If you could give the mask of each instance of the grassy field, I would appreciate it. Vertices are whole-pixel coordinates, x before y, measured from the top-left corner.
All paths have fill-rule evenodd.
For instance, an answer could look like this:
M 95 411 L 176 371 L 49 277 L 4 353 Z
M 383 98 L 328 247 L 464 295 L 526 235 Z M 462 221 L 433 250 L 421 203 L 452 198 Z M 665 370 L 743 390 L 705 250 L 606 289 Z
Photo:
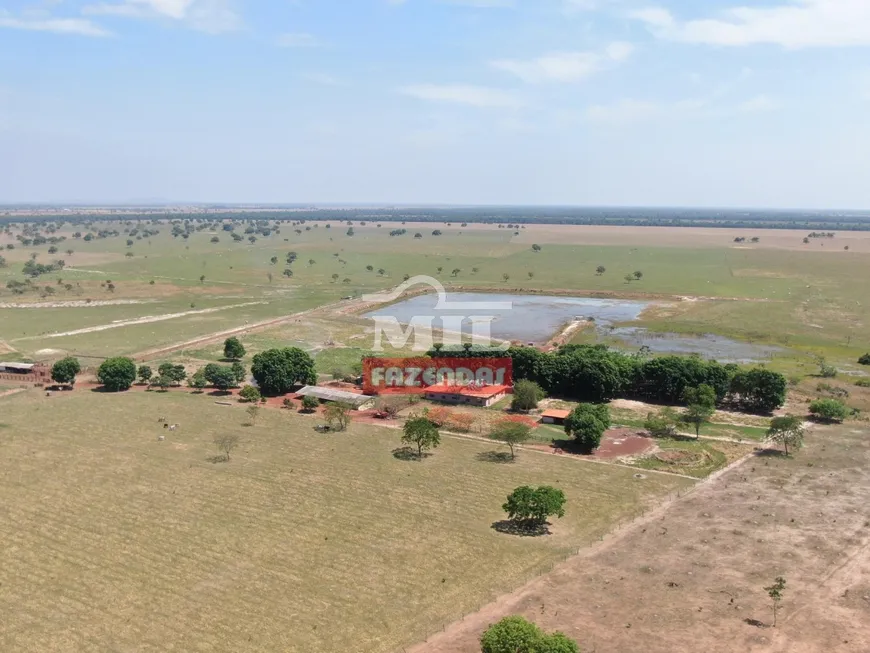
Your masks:
M 584 243 L 584 227 L 557 236 L 545 225 L 531 225 L 518 233 L 491 225 L 408 225 L 405 236 L 389 237 L 388 231 L 401 225 L 354 224 L 355 236 L 346 236 L 347 226 L 335 222 L 329 230 L 323 224 L 298 234 L 286 224 L 280 234 L 250 242 L 233 243 L 226 232 L 196 232 L 187 240 L 172 238 L 165 224 L 158 235 L 126 247 L 124 236 L 87 242 L 71 239 L 59 245 L 69 268 L 40 278 L 37 283 L 56 290 L 45 302 L 92 300 L 92 305 L 73 308 L 0 309 L 0 338 L 24 355 L 50 349 L 90 353 L 126 353 L 298 311 L 358 293 L 395 286 L 405 275 L 430 274 L 454 286 L 526 291 L 611 292 L 630 295 L 658 294 L 700 297 L 696 302 L 667 302 L 648 311 L 638 324 L 657 331 L 719 334 L 741 339 L 782 345 L 790 349 L 770 362 L 775 368 L 796 374 L 811 371 L 810 356 L 820 353 L 845 366 L 870 347 L 863 335 L 870 316 L 863 280 L 870 256 L 854 242 L 852 251 L 829 247 L 827 252 L 815 245 L 785 249 L 773 236 L 752 247 L 737 247 L 727 229 L 712 239 L 708 233 L 640 244 L 633 230 L 625 230 L 625 245 L 615 236 L 604 241 Z M 0 270 L 0 303 L 22 301 L 3 289 L 7 280 L 22 279 L 21 266 L 33 252 L 41 262 L 53 259 L 45 246 L 4 251 L 9 267 Z M 54 333 L 105 325 L 132 318 L 199 311 L 211 308 L 222 309 L 212 313 L 193 313 L 161 321 L 63 337 L 46 337 Z M 292 279 L 283 278 L 284 256 L 291 250 L 298 254 Z M 624 282 L 624 274 L 638 270 L 644 273 L 642 281 Z M 143 303 L 108 306 L 98 305 L 101 301 L 132 300 Z M 57 283 L 57 277 L 74 286 L 69 292 Z M 529 243 L 542 242 L 543 251 L 533 252 Z M 608 270 L 600 276 L 594 271 L 599 264 Z M 431 235 L 436 226 L 444 235 Z M 116 290 L 107 290 L 108 279 Z
M 688 479 L 655 474 L 636 480 L 631 469 L 576 461 L 524 451 L 512 466 L 484 462 L 482 455 L 496 446 L 467 440 L 446 439 L 432 457 L 421 463 L 397 460 L 390 453 L 399 443 L 397 430 L 355 424 L 344 434 L 323 435 L 313 432 L 314 419 L 275 409 L 264 410 L 255 426 L 247 427 L 242 406 L 217 406 L 208 395 L 132 392 L 115 396 L 81 389 L 48 397 L 36 390 L 0 399 L 0 430 L 4 463 L 0 480 L 2 584 L 0 588 L 0 650 L 44 652 L 78 650 L 202 651 L 390 652 L 439 630 L 442 625 L 544 570 L 667 493 L 690 486 Z M 568 494 L 567 514 L 546 538 L 523 538 L 497 533 L 490 525 L 503 517 L 500 506 L 509 490 L 523 483 L 557 485 Z M 214 463 L 213 435 L 234 432 L 242 439 L 230 462 Z M 156 422 L 161 415 L 182 426 L 168 433 Z

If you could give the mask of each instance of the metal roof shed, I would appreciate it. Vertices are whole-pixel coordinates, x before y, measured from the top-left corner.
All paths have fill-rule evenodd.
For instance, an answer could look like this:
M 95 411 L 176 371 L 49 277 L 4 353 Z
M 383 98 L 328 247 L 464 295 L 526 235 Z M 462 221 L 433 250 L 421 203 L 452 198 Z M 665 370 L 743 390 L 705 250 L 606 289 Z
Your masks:
M 373 397 L 337 389 L 319 386 L 306 386 L 295 392 L 299 396 L 311 396 L 323 401 L 328 401 L 348 403 L 358 409 L 373 401 Z

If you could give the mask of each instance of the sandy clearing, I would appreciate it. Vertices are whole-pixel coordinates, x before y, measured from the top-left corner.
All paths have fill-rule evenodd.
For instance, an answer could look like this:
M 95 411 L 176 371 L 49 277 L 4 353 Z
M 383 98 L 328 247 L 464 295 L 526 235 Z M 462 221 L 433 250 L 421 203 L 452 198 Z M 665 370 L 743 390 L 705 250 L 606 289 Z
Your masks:
M 0 309 L 27 309 L 50 308 L 69 308 L 94 307 L 120 305 L 129 305 L 151 303 L 155 303 L 159 300 L 117 299 L 119 300 L 99 300 L 95 301 L 77 300 L 73 300 L 54 302 L 14 303 L 4 302 L 0 302 Z
M 15 339 L 14 342 L 47 338 L 53 338 L 86 334 L 110 329 L 162 321 L 194 315 L 213 313 L 229 309 L 264 304 L 268 302 L 247 302 L 232 305 L 153 316 L 147 316 L 126 320 L 120 320 L 111 323 L 64 332 L 35 336 L 31 336 Z

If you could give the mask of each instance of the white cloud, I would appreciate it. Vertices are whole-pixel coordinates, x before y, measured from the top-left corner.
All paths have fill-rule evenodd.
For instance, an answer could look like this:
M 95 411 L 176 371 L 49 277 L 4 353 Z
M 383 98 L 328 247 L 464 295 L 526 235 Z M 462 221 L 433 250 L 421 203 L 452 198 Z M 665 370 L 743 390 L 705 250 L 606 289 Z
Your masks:
M 613 42 L 602 53 L 592 52 L 559 52 L 547 54 L 530 60 L 495 60 L 490 63 L 491 67 L 511 73 L 528 83 L 557 82 L 574 82 L 582 80 L 614 64 L 626 60 L 633 51 L 633 45 L 623 42 Z
M 745 46 L 755 44 L 773 44 L 788 48 L 870 46 L 870 0 L 790 0 L 785 2 L 764 7 L 737 6 L 726 10 L 714 17 L 680 22 L 666 8 L 652 7 L 631 12 L 630 16 L 645 23 L 657 37 L 675 41 L 725 46 Z
M 422 100 L 462 104 L 481 108 L 492 107 L 517 107 L 522 105 L 521 101 L 513 94 L 497 89 L 486 87 L 466 85 L 444 85 L 424 84 L 407 86 L 399 89 L 400 93 Z
M 110 37 L 111 33 L 89 20 L 78 18 L 18 18 L 5 11 L 0 11 L 0 28 L 50 32 L 61 34 L 72 34 L 93 37 Z
M 718 119 L 734 117 L 739 115 L 765 113 L 775 110 L 780 106 L 774 99 L 766 95 L 761 95 L 733 104 L 713 104 L 710 97 L 689 98 L 673 102 L 661 102 L 631 99 L 624 99 L 608 105 L 594 105 L 587 108 L 584 116 L 587 121 L 615 125 L 622 125 L 653 120 Z
M 277 45 L 281 47 L 292 48 L 301 48 L 316 47 L 322 44 L 314 35 L 307 33 L 286 33 L 278 37 L 277 41 Z
M 84 15 L 100 15 L 144 19 L 161 18 L 176 21 L 197 30 L 214 34 L 237 30 L 242 21 L 231 5 L 231 0 L 125 0 L 119 3 L 100 3 L 87 5 L 81 10 Z

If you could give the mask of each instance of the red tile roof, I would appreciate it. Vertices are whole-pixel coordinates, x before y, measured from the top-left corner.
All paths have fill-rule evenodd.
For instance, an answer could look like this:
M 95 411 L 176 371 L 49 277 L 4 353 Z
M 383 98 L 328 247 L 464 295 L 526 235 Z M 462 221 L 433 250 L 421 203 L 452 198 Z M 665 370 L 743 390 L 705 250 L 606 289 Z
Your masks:
M 570 414 L 570 410 L 554 409 L 548 409 L 543 412 L 541 416 L 546 417 L 557 419 L 563 419 L 567 418 Z
M 443 384 L 431 386 L 425 388 L 425 393 L 437 393 L 488 398 L 508 391 L 510 387 L 505 385 L 473 386 L 459 386 Z

